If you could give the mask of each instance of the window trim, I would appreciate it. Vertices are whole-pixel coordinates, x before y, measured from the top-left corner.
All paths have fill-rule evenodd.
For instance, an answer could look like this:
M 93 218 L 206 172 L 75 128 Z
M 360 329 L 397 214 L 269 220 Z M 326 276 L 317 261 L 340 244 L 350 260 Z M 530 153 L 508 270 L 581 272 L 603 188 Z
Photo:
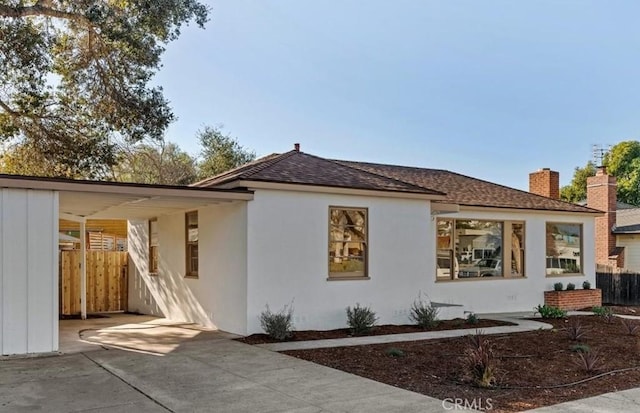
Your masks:
M 325 255 L 326 253 L 327 277 L 327 281 L 354 280 L 369 280 L 369 214 L 368 207 L 360 207 L 333 205 L 329 205 L 328 209 L 327 224 L 327 241 Z M 362 275 L 354 275 L 354 272 L 331 272 L 330 259 L 331 245 L 332 241 L 331 236 L 332 223 L 331 222 L 331 213 L 333 209 L 343 210 L 347 210 L 364 212 L 364 227 L 365 229 L 364 240 L 362 241 L 364 254 L 364 269 Z
M 148 271 L 149 275 L 156 276 L 159 274 L 159 256 L 158 245 L 152 246 L 152 223 L 156 222 L 156 231 L 157 229 L 157 224 L 158 220 L 156 216 L 153 218 L 149 219 L 148 224 Z M 154 246 L 156 251 L 155 268 L 153 265 L 154 262 L 153 258 L 153 248 Z
M 584 224 L 579 222 L 548 221 L 545 221 L 545 254 L 544 258 L 545 274 L 545 278 L 575 277 L 585 276 L 584 265 Z M 547 229 L 549 224 L 570 225 L 576 225 L 580 228 L 579 259 L 580 271 L 573 273 L 547 274 L 547 259 L 549 258 L 547 255 Z
M 453 282 L 511 280 L 527 279 L 527 244 L 526 240 L 527 228 L 527 220 L 497 219 L 459 217 L 435 218 L 435 282 Z M 454 273 L 457 267 L 460 272 L 459 264 L 456 266 L 457 259 L 455 251 L 457 235 L 456 232 L 456 221 L 475 221 L 499 223 L 501 226 L 501 252 L 500 259 L 502 263 L 502 275 L 493 277 L 471 277 L 455 278 Z M 522 224 L 523 240 L 521 249 L 523 254 L 522 267 L 522 274 L 513 276 L 510 270 L 513 251 L 511 242 L 513 234 L 512 226 L 515 224 Z M 438 241 L 438 221 L 449 221 L 452 223 L 450 244 L 450 248 L 439 248 Z M 446 278 L 438 276 L 438 260 L 440 251 L 447 251 L 453 257 L 452 261 L 453 271 L 450 270 L 450 275 Z M 507 229 L 512 229 L 508 234 Z
M 198 270 L 192 272 L 191 266 L 191 262 L 190 247 L 193 243 L 189 243 L 189 216 L 195 214 L 197 221 L 197 227 L 199 232 L 199 217 L 198 210 L 193 210 L 185 213 L 185 278 L 199 278 Z M 199 233 L 198 235 L 198 239 L 195 243 L 198 249 L 198 261 L 199 259 Z

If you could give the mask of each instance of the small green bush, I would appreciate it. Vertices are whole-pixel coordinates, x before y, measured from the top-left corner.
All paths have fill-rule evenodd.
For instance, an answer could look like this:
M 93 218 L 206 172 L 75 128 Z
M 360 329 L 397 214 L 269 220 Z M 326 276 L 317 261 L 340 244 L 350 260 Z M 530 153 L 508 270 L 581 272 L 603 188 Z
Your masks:
M 471 312 L 467 315 L 466 319 L 466 323 L 469 324 L 473 325 L 478 324 L 479 320 L 478 316 L 475 313 Z
M 615 320 L 615 316 L 612 309 L 608 307 L 600 306 L 595 306 L 593 307 L 592 308 L 592 312 L 596 315 L 600 317 L 607 323 L 611 323 Z
M 259 318 L 262 329 L 272 338 L 276 340 L 282 341 L 292 336 L 293 332 L 293 324 L 292 320 L 293 316 L 293 304 L 289 305 L 285 305 L 282 310 L 274 314 L 270 309 L 268 305 L 266 305 L 266 310 L 261 313 Z
M 437 325 L 439 321 L 438 318 L 439 309 L 433 305 L 430 301 L 424 300 L 420 294 L 416 300 L 413 303 L 410 309 L 409 318 L 420 327 L 425 329 L 433 327 Z
M 557 319 L 566 317 L 567 313 L 566 311 L 554 306 L 550 306 L 546 305 L 539 305 L 533 309 L 536 311 L 534 312 L 539 314 L 544 319 Z
M 375 326 L 377 319 L 375 312 L 368 307 L 363 307 L 357 302 L 353 308 L 347 307 L 346 311 L 347 315 L 347 323 L 353 335 L 362 335 L 367 333 Z
M 563 289 L 563 283 L 561 282 L 556 282 L 554 285 L 554 290 L 557 291 L 562 291 Z
M 576 344 L 571 347 L 571 351 L 574 352 L 581 352 L 585 353 L 590 351 L 590 346 L 586 344 Z
M 575 284 L 572 283 L 568 283 L 566 287 L 566 290 L 569 291 L 575 290 L 576 287 Z
M 583 289 L 587 290 L 591 289 L 591 283 L 588 281 L 584 281 L 582 285 Z
M 391 357 L 397 358 L 398 357 L 404 357 L 405 355 L 404 351 L 400 349 L 393 347 L 386 350 L 385 349 L 385 354 Z

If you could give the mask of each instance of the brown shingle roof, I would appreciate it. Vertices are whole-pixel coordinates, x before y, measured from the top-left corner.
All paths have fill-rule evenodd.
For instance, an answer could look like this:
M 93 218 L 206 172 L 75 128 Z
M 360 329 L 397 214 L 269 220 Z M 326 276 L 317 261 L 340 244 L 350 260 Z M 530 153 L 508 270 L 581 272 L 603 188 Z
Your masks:
M 582 206 L 541 196 L 444 170 L 326 159 L 294 150 L 281 154 L 273 154 L 193 185 L 204 187 L 215 187 L 239 180 L 297 184 L 399 192 L 416 193 L 446 196 L 444 201 L 466 206 L 472 206 L 591 213 L 600 213 L 595 210 Z
M 441 192 L 384 176 L 343 165 L 337 162 L 294 150 L 278 155 L 270 155 L 230 171 L 204 181 L 199 182 L 193 185 L 203 187 L 213 187 L 235 181 L 242 180 L 309 185 L 369 190 L 400 192 L 443 196 Z
M 419 186 L 435 188 L 447 194 L 445 202 L 449 202 L 467 206 L 472 206 L 525 209 L 591 213 L 600 212 L 593 209 L 511 188 L 501 185 L 444 170 L 379 164 L 347 161 L 336 161 L 343 165 L 386 176 Z

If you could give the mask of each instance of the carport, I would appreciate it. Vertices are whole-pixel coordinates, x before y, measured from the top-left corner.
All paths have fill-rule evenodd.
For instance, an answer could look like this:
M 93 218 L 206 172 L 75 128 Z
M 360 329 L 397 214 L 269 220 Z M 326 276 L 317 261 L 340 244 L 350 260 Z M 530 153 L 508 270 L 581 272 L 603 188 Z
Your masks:
M 58 218 L 80 222 L 80 233 L 84 239 L 84 223 L 88 218 L 105 219 L 143 220 L 223 203 L 244 202 L 253 199 L 252 192 L 243 190 L 212 189 L 178 186 L 152 185 L 0 175 L 0 355 L 52 352 L 58 350 Z M 81 258 L 81 296 L 86 297 L 86 265 Z M 82 299 L 82 316 L 86 317 L 86 299 Z M 84 251 L 86 243 L 83 238 L 81 244 Z

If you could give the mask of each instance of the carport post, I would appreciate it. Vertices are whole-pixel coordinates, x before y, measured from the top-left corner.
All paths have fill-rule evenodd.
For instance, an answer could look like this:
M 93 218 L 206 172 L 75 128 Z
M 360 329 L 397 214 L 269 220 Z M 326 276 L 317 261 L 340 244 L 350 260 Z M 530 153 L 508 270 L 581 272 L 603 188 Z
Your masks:
M 80 239 L 81 249 L 80 266 L 81 274 L 80 272 L 81 298 L 81 319 L 87 319 L 86 292 L 86 283 L 87 279 L 86 274 L 86 227 L 85 222 L 83 219 L 80 223 Z

